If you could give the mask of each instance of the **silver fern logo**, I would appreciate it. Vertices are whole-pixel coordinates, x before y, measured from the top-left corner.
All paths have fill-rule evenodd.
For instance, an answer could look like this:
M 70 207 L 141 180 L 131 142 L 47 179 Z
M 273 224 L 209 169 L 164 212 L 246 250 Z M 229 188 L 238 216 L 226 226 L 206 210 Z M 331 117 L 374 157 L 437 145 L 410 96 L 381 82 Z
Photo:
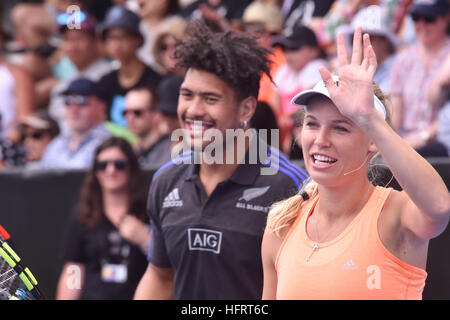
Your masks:
M 242 197 L 240 197 L 238 201 L 239 201 L 243 200 L 247 202 L 258 197 L 263 195 L 264 194 L 269 190 L 270 186 L 266 186 L 268 187 L 256 188 L 251 188 L 244 191 Z
M 236 204 L 236 208 L 237 208 L 254 211 L 267 213 L 270 207 L 266 206 L 259 205 L 253 204 L 248 202 L 259 197 L 260 197 L 266 193 L 270 188 L 270 186 L 266 186 L 268 187 L 252 188 L 248 189 L 243 192 L 243 195 L 239 198 L 237 203 Z

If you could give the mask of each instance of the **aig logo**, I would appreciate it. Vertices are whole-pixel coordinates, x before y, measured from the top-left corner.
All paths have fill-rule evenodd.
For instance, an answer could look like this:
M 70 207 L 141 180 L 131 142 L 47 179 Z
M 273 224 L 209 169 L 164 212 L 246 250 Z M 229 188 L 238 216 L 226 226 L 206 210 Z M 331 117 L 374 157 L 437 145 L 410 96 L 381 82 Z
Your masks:
M 209 251 L 218 254 L 220 253 L 221 242 L 222 238 L 222 232 L 215 231 L 206 229 L 193 228 L 189 228 L 188 231 L 189 250 L 194 251 L 192 250 Z

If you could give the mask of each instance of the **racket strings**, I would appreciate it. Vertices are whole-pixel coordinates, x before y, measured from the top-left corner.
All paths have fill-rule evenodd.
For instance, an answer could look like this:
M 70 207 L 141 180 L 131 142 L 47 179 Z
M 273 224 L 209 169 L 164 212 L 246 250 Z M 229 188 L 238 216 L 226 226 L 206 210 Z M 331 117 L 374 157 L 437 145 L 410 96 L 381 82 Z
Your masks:
M 14 269 L 10 267 L 8 263 L 2 259 L 0 261 L 0 296 L 5 296 L 4 293 L 5 293 L 7 297 L 15 295 L 16 291 L 21 288 L 24 295 L 20 298 L 23 300 L 33 300 L 33 296 L 31 294 L 25 287 L 23 283 L 20 279 L 18 274 Z

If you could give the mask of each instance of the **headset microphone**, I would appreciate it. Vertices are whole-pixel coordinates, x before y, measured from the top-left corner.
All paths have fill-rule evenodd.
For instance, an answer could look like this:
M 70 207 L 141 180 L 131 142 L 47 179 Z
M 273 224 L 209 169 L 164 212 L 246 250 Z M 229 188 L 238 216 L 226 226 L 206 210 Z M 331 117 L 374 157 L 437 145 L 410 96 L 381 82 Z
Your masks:
M 370 155 L 370 154 L 369 152 L 366 156 L 365 160 L 364 161 L 358 168 L 343 174 L 345 176 L 349 174 L 353 173 L 361 169 L 367 161 Z

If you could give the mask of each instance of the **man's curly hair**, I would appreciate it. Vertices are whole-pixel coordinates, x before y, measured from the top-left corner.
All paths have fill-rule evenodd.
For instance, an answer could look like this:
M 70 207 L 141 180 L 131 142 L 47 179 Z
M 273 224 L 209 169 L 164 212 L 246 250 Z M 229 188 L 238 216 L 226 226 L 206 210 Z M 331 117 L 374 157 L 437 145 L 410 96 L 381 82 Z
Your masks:
M 235 31 L 221 32 L 213 32 L 203 21 L 194 21 L 189 25 L 187 33 L 187 38 L 178 44 L 175 53 L 175 58 L 179 60 L 178 65 L 187 69 L 191 68 L 194 69 L 208 72 L 214 74 L 232 88 L 236 94 L 237 98 L 241 100 L 249 96 L 258 97 L 260 79 L 264 72 L 272 79 L 270 75 L 270 68 L 271 62 L 269 58 L 271 51 L 260 46 L 255 39 L 240 32 Z

